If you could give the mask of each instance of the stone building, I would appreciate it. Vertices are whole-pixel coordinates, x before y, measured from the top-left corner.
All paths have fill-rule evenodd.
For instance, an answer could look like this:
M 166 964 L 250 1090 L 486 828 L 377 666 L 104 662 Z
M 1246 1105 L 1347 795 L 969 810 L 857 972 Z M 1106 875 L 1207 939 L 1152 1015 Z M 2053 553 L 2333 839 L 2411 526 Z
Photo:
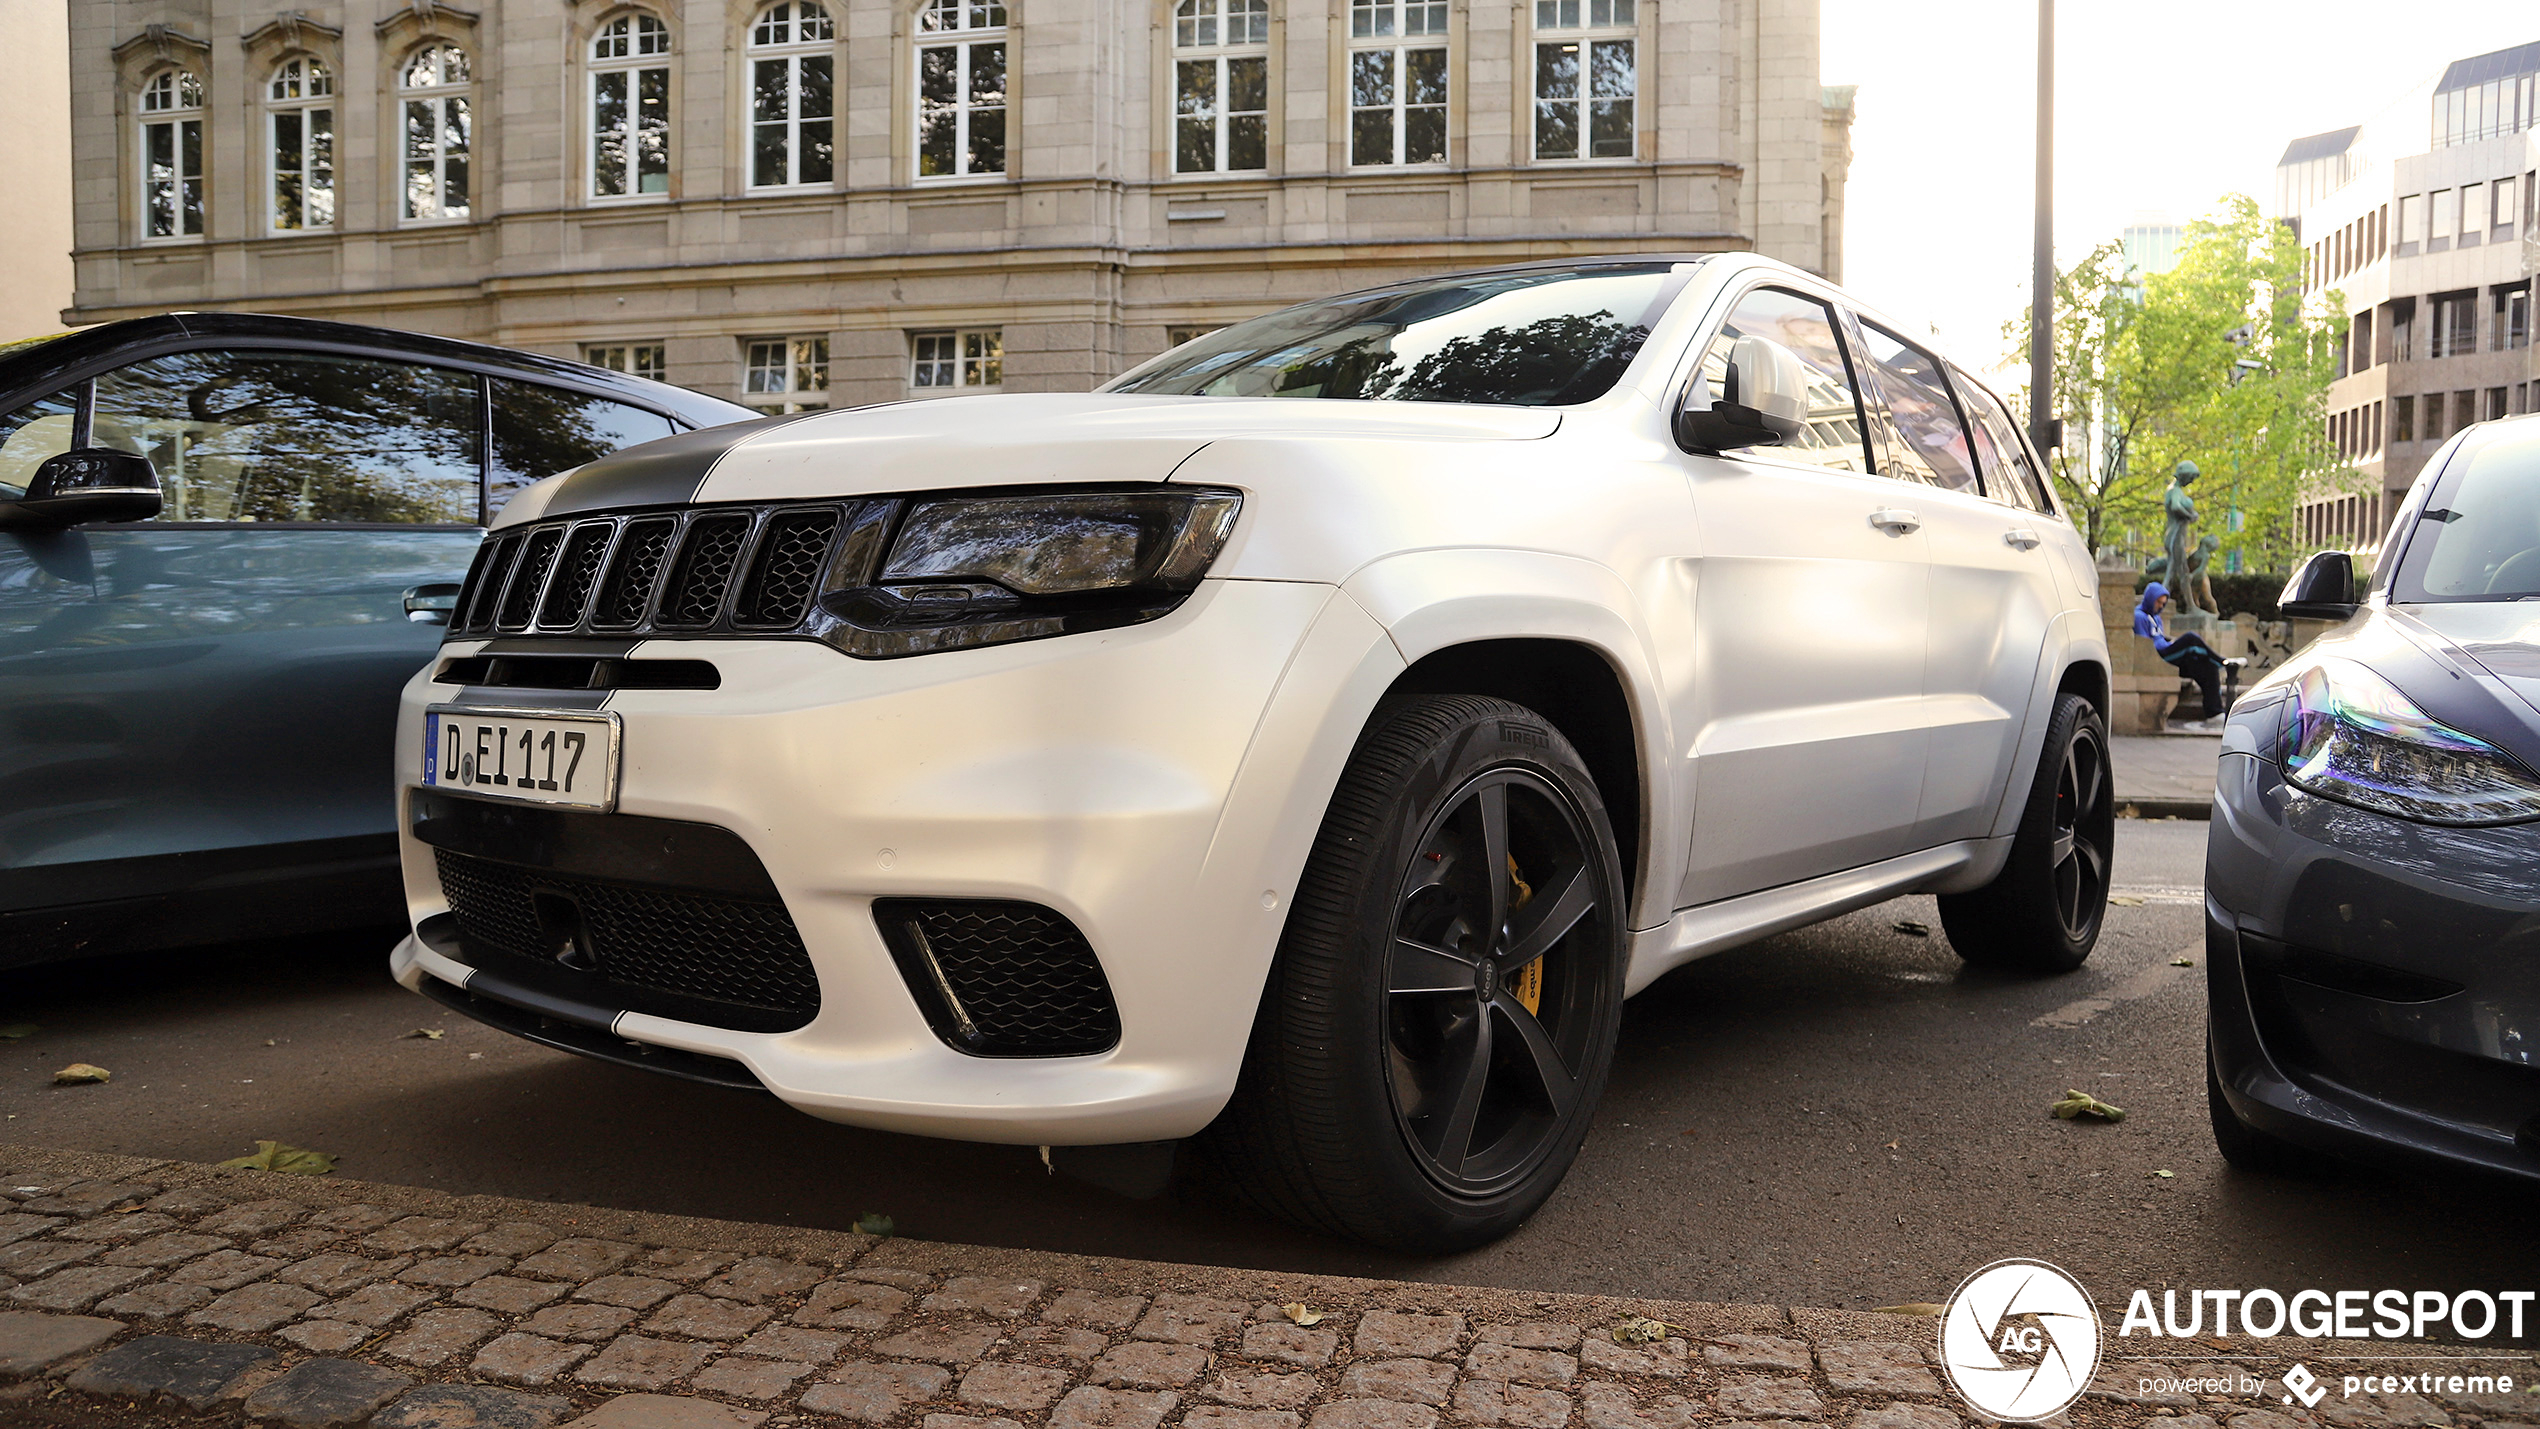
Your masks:
M 241 0 L 71 0 L 78 323 L 184 308 L 258 309 L 418 329 L 596 360 L 775 409 L 966 391 L 1084 389 L 1184 337 L 1287 302 L 1412 274 L 1571 254 L 1751 248 L 1829 274 L 1838 265 L 1852 93 L 1820 87 L 1817 0 L 474 0 L 345 0 L 283 11 Z
M 2364 493 L 2321 492 L 2302 509 L 2303 537 L 2311 545 L 2376 554 L 2401 497 L 2442 442 L 2472 422 L 2540 409 L 2540 369 L 2532 343 L 2531 284 L 2536 263 L 2533 180 L 2540 175 L 2540 43 L 2453 61 L 2427 92 L 2422 89 L 2391 108 L 2392 119 L 2294 140 L 2278 164 L 2279 217 L 2295 224 L 2307 254 L 2306 287 L 2339 294 L 2351 325 L 2327 398 L 2327 436 L 2343 460 L 2370 479 Z

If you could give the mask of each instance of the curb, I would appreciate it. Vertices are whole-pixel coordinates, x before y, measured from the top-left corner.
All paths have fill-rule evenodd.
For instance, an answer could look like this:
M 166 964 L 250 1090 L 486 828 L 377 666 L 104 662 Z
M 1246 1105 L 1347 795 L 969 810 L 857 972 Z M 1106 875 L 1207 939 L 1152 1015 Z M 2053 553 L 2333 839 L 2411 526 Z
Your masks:
M 2117 799 L 2116 817 L 2144 820 L 2174 819 L 2179 820 L 2206 821 L 2210 819 L 2211 801 L 2176 798 L 2132 798 L 2121 796 Z

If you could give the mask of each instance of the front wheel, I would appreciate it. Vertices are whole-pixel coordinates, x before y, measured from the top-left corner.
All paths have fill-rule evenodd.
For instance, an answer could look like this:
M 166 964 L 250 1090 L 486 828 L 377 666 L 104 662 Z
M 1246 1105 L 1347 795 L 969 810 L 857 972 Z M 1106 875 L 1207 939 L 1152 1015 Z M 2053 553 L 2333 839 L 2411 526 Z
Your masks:
M 1511 1232 L 1552 1194 L 1576 1156 L 1609 1071 L 1619 1019 L 1626 919 L 1615 841 L 1591 775 L 1562 733 L 1530 709 L 1476 696 L 1421 696 L 1382 711 L 1344 771 L 1297 892 L 1233 1100 L 1205 1140 L 1233 1188 L 1270 1212 L 1309 1227 L 1397 1249 L 1430 1252 L 1473 1247 Z
M 2062 693 L 2053 708 L 2037 771 L 2006 864 L 1994 882 L 1979 890 L 1938 897 L 1939 911 L 1951 945 L 1967 963 L 2011 972 L 2053 974 L 2074 971 L 2089 957 L 2101 930 L 2110 883 L 2115 825 L 2109 742 L 2103 721 L 2084 697 Z

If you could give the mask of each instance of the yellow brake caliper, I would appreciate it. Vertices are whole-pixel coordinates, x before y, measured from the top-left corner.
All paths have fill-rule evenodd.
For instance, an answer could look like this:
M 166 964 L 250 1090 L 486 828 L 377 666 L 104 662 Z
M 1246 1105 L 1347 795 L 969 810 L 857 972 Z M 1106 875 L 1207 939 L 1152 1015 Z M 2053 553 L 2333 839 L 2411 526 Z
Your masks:
M 1511 991 L 1517 1000 L 1532 1014 L 1538 1014 L 1543 983 L 1543 957 L 1539 956 L 1521 970 Z M 1514 888 L 1511 911 L 1522 909 L 1533 897 L 1531 887 L 1524 881 L 1512 854 L 1508 858 L 1508 873 Z

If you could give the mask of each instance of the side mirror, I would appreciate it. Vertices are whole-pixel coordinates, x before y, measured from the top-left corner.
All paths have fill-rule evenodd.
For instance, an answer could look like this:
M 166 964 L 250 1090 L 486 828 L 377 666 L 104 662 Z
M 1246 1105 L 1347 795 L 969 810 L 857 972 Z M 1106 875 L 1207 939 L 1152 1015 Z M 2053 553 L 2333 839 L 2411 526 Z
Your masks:
M 163 507 L 163 496 L 154 467 L 145 456 L 112 449 L 91 448 L 60 453 L 47 459 L 35 469 L 24 496 L 0 507 L 6 516 L 5 524 L 24 527 L 64 527 L 99 521 L 137 521 L 157 516 Z
M 1690 406 L 1700 390 L 1688 394 L 1688 405 L 1679 414 L 1679 438 L 1688 447 L 1716 452 L 1761 445 L 1774 445 L 1796 439 L 1805 429 L 1807 406 L 1807 369 L 1791 351 L 1774 341 L 1751 335 L 1737 338 L 1727 361 L 1720 399 L 1704 409 Z
M 2306 558 L 2284 587 L 2277 603 L 2286 617 L 2343 620 L 2353 615 L 2359 606 L 2352 556 L 2344 551 L 2320 551 Z
M 402 608 L 409 622 L 440 625 L 447 625 L 451 619 L 461 587 L 458 583 L 424 583 L 406 588 L 401 595 Z

